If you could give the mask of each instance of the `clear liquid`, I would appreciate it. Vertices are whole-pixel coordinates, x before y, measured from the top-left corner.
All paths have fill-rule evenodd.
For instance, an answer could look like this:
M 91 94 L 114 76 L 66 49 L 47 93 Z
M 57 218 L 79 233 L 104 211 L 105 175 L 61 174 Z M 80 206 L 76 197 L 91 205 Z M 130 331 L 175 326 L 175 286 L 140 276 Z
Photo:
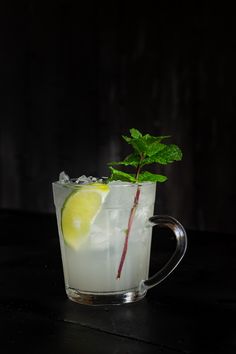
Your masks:
M 110 191 L 91 227 L 90 232 L 84 243 L 80 246 L 78 250 L 75 250 L 65 244 L 61 229 L 61 210 L 66 198 L 71 192 L 70 188 L 58 184 L 54 184 L 54 199 L 56 204 L 58 225 L 65 282 L 66 287 L 79 290 L 80 291 L 97 293 L 102 292 L 119 292 L 138 288 L 141 281 L 148 278 L 150 252 L 152 229 L 148 224 L 148 220 L 153 214 L 155 195 L 155 184 L 145 184 L 141 186 L 141 190 L 139 202 L 131 228 L 129 236 L 128 249 L 120 278 L 116 279 L 123 249 L 130 214 L 134 199 L 137 189 L 137 185 L 110 185 Z

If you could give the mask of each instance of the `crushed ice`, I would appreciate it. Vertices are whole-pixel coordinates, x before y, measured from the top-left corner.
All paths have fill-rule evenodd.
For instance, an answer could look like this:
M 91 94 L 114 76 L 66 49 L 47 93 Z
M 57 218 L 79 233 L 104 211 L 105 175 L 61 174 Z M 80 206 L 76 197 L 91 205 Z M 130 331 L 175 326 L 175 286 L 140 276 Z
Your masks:
M 59 182 L 63 184 L 65 183 L 69 183 L 70 179 L 68 175 L 63 171 L 59 174 Z
M 75 183 L 80 184 L 89 183 L 93 183 L 97 182 L 101 183 L 105 183 L 107 179 L 107 177 L 103 177 L 99 178 L 92 176 L 88 176 L 88 177 L 84 175 L 83 175 L 79 177 L 75 180 Z
M 79 177 L 75 180 L 75 183 L 79 184 L 90 183 L 92 182 L 92 179 L 91 178 L 84 175 L 83 175 Z
M 63 171 L 62 171 L 59 176 L 59 182 L 63 184 L 67 183 L 84 184 L 99 182 L 100 183 L 106 183 L 107 177 L 103 177 L 99 178 L 93 176 L 89 176 L 83 175 L 77 178 L 74 178 L 70 179 L 70 177 Z

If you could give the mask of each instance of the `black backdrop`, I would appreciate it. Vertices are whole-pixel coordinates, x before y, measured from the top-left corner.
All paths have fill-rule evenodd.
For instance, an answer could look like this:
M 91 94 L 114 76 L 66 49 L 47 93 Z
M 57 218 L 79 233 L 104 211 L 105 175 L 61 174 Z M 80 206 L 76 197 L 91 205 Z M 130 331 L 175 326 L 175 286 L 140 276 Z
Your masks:
M 0 1 L 0 71 L 1 75 L 0 112 L 0 208 L 54 212 L 51 187 L 52 181 L 56 180 L 60 171 L 65 170 L 72 178 L 81 174 L 98 175 L 108 175 L 106 162 L 124 157 L 129 151 L 120 138 L 121 134 L 126 134 L 131 127 L 135 127 L 146 133 L 172 135 L 171 142 L 178 144 L 185 154 L 182 161 L 158 170 L 167 174 L 169 180 L 158 187 L 156 212 L 169 214 L 177 218 L 188 228 L 220 231 L 234 233 L 234 218 L 236 197 L 234 184 L 235 176 L 233 166 L 235 159 L 235 132 L 236 56 L 235 17 L 220 8 L 187 8 L 173 2 L 158 3 L 157 7 L 138 5 L 128 7 L 120 2 L 89 2 L 82 6 L 82 1 Z

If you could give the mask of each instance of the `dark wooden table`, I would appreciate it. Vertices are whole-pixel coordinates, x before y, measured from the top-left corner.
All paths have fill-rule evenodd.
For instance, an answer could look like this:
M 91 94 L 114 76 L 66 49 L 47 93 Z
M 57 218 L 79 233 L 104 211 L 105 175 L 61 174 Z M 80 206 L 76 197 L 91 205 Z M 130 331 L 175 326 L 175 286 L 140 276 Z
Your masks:
M 9 353 L 21 350 L 25 353 L 110 353 L 162 353 L 166 354 L 185 353 L 231 354 L 236 353 L 236 245 L 236 235 L 226 235 L 214 233 L 188 231 L 188 247 L 185 257 L 175 271 L 162 283 L 149 291 L 145 299 L 136 303 L 119 306 L 92 307 L 71 302 L 65 295 L 59 246 L 55 216 L 2 210 L 0 216 L 0 352 Z M 162 266 L 174 247 L 174 237 L 165 230 L 158 230 L 158 235 L 154 229 L 151 272 Z

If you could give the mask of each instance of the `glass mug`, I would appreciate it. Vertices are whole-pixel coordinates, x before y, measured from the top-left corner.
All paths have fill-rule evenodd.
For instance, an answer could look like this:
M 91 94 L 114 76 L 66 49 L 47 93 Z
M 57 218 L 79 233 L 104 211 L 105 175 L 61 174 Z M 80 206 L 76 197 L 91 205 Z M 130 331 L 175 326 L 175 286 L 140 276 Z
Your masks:
M 73 182 L 53 182 L 53 194 L 56 212 L 66 293 L 69 299 L 82 304 L 98 305 L 121 304 L 137 301 L 145 297 L 148 290 L 163 281 L 177 266 L 185 254 L 187 243 L 187 236 L 184 228 L 175 218 L 165 215 L 153 215 L 156 192 L 156 182 L 147 182 L 136 184 L 121 182 L 112 182 L 108 184 L 98 184 L 100 183 L 78 185 Z M 149 267 L 152 233 L 152 227 L 156 225 L 171 229 L 176 238 L 176 248 L 170 260 L 153 276 L 149 277 Z

